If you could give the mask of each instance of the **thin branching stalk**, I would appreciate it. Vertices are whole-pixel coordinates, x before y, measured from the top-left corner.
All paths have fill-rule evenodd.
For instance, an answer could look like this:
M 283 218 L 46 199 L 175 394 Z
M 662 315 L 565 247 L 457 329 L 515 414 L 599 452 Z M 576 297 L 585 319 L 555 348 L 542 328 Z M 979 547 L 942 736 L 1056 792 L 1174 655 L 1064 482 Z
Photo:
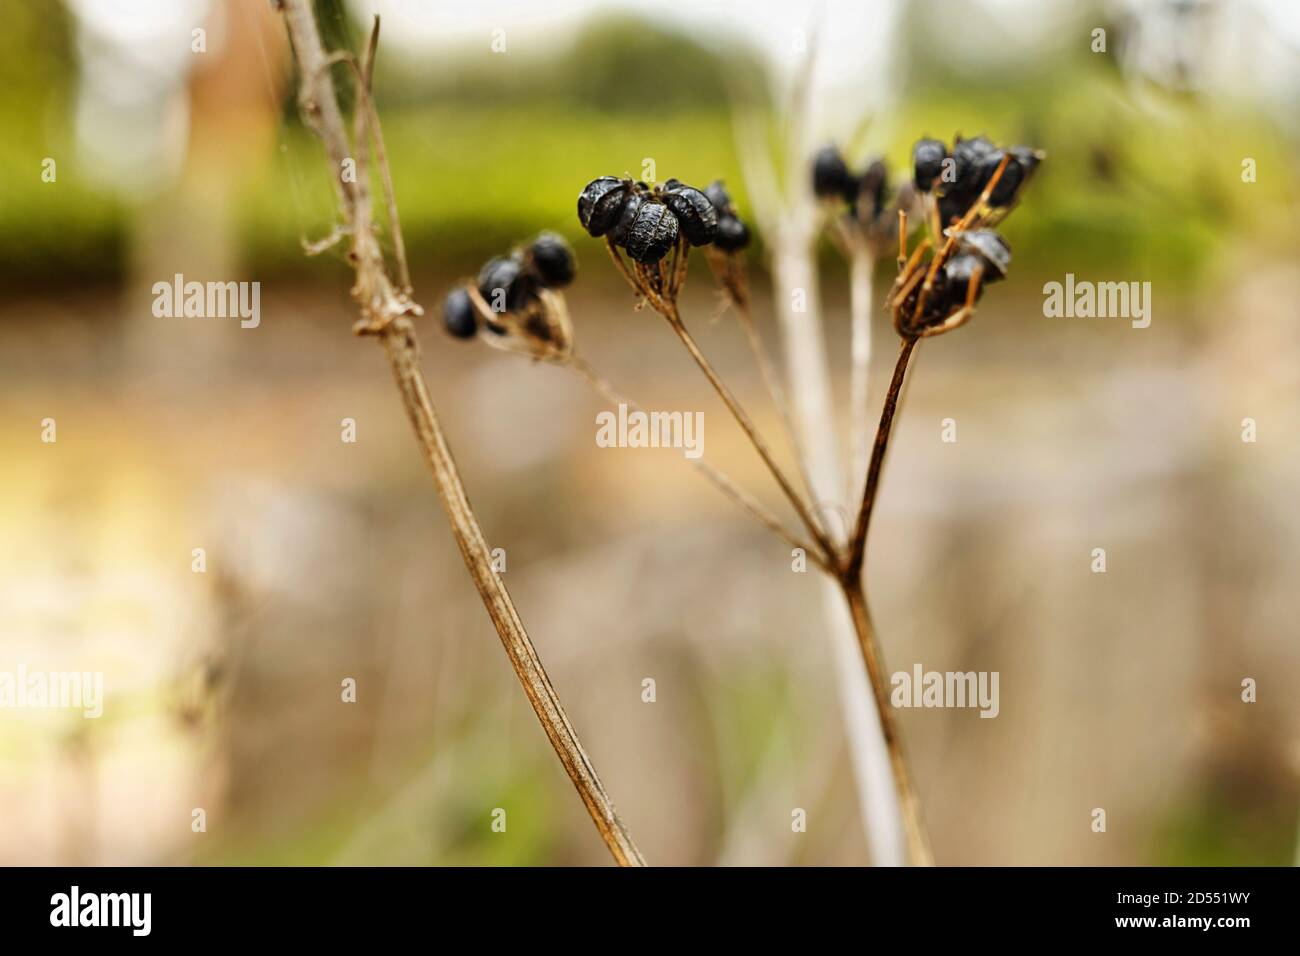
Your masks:
M 728 475 L 701 458 L 687 460 L 730 500 L 792 547 L 802 549 L 816 565 L 828 573 L 835 573 L 834 568 L 818 549 L 794 535 L 767 509 Z M 563 362 L 610 403 L 616 405 L 622 404 L 635 411 L 642 411 L 639 405 L 619 392 L 587 362 L 575 354 L 570 356 Z
M 834 544 L 813 513 L 812 504 L 794 487 L 747 413 L 703 353 L 682 320 L 677 303 L 677 295 L 687 275 L 689 260 L 689 247 L 683 239 L 676 244 L 665 265 L 657 263 L 651 266 L 635 261 L 628 267 L 613 241 L 607 238 L 606 244 L 610 257 L 635 293 L 639 296 L 666 320 L 747 437 L 818 547 L 826 563 L 838 563 L 838 553 Z
M 807 499 L 813 506 L 814 514 L 825 531 L 825 523 L 821 515 L 816 513 L 816 494 L 798 429 L 795 425 L 789 402 L 774 363 L 754 320 L 748 277 L 743 260 L 739 255 L 706 247 L 704 253 L 723 294 L 725 304 L 730 306 L 734 311 L 773 407 L 777 410 L 786 439 L 797 465 Z
M 845 599 L 848 604 L 877 707 L 878 716 L 889 756 L 901 809 L 912 863 L 918 866 L 933 866 L 933 859 L 917 793 L 912 780 L 896 716 L 890 700 L 890 683 L 869 611 L 861 578 L 845 578 L 841 581 Z
M 666 316 L 670 325 L 744 432 L 793 506 L 800 520 L 828 559 L 833 558 L 837 553 L 833 544 L 813 514 L 810 505 L 794 487 L 775 460 L 769 447 L 741 405 L 713 367 L 683 323 L 674 306 L 671 315 Z
M 357 278 L 352 292 L 362 316 L 354 331 L 378 338 L 388 358 L 405 407 L 465 563 L 535 713 L 614 859 L 622 866 L 644 866 L 645 860 L 618 816 L 566 714 L 505 587 L 493 569 L 490 552 L 448 447 L 420 365 L 418 344 L 411 319 L 422 311 L 410 297 L 390 175 L 382 173 L 400 266 L 402 287 L 394 286 L 372 228 L 368 181 L 362 177 L 350 183 L 339 174 L 352 151 L 329 72 L 331 61 L 323 49 L 309 0 L 283 0 L 281 6 L 304 79 L 299 98 L 306 120 L 323 141 L 347 235 L 351 235 L 351 261 Z M 357 129 L 367 131 L 378 153 L 379 166 L 386 167 L 378 121 L 365 81 L 373 64 L 374 37 L 358 85 L 359 108 L 365 114 Z
M 906 373 L 914 350 L 919 339 L 913 338 L 903 338 L 891 381 L 886 396 L 875 438 L 861 502 L 858 512 L 845 566 L 847 575 L 859 577 L 864 563 L 867 534 L 877 495 L 880 475 Z

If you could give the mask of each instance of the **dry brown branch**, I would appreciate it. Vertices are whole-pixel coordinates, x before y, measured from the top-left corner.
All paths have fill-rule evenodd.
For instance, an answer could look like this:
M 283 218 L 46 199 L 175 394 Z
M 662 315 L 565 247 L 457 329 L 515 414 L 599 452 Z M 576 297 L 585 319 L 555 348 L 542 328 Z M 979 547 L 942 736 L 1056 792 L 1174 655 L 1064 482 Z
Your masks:
M 283 0 L 281 7 L 304 79 L 298 96 L 306 120 L 323 141 L 340 210 L 351 236 L 351 259 L 356 279 L 352 292 L 362 315 L 354 331 L 378 338 L 388 358 L 405 407 L 465 563 L 531 705 L 608 848 L 619 865 L 644 865 L 645 861 L 616 812 L 572 726 L 503 583 L 492 568 L 490 552 L 445 439 L 420 365 L 418 344 L 411 317 L 421 314 L 421 308 L 410 299 L 395 204 L 388 172 L 382 171 L 403 287 L 394 286 L 372 228 L 368 181 L 359 175 L 353 183 L 339 175 L 352 150 L 329 72 L 331 59 L 323 49 L 309 0 Z M 360 79 L 358 109 L 364 112 L 357 129 L 369 132 L 381 170 L 386 168 L 377 116 L 364 85 L 373 64 L 374 38 L 364 66 L 356 71 Z

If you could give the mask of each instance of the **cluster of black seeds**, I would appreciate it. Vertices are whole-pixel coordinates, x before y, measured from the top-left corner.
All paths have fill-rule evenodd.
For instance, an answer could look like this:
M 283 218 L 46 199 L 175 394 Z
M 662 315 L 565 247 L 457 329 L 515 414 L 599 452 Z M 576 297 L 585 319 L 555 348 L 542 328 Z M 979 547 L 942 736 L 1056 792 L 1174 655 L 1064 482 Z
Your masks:
M 819 199 L 830 201 L 842 201 L 848 206 L 848 210 L 865 225 L 876 222 L 885 210 L 888 194 L 888 170 L 882 159 L 877 158 L 869 161 L 862 173 L 854 174 L 835 145 L 827 145 L 815 154 L 812 165 L 812 181 L 814 193 Z
M 508 256 L 494 257 L 483 266 L 476 280 L 477 291 L 492 313 L 522 313 L 537 301 L 539 289 L 563 288 L 573 280 L 576 270 L 574 255 L 567 242 L 555 232 L 543 232 L 525 246 Z M 471 338 L 478 332 L 479 314 L 468 290 L 463 286 L 458 286 L 448 293 L 444 305 L 444 324 L 449 333 L 458 338 Z M 485 322 L 487 330 L 503 335 L 507 328 L 489 318 Z
M 961 218 L 977 200 L 1008 153 L 1010 157 L 1004 170 L 989 197 L 990 208 L 1004 208 L 1013 205 L 1025 185 L 1043 158 L 1041 152 L 1026 146 L 1017 146 L 1005 151 L 981 135 L 971 139 L 956 138 L 951 154 L 942 140 L 922 139 L 915 145 L 913 153 L 914 181 L 917 189 L 924 193 L 933 193 L 937 198 L 941 221 L 946 226 L 955 218 Z
M 652 188 L 645 183 L 606 175 L 588 183 L 578 197 L 577 210 L 582 227 L 593 237 L 606 236 L 636 261 L 647 265 L 660 261 L 682 237 L 692 246 L 705 245 L 715 241 L 720 218 L 714 204 L 703 192 L 673 178 Z

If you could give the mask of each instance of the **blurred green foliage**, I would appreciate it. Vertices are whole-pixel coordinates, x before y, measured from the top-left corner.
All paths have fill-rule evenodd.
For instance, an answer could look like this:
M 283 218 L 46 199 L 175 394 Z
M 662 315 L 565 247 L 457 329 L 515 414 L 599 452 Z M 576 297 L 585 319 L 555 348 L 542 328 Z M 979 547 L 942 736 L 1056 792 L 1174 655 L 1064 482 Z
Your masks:
M 759 63 L 744 50 L 723 57 L 688 37 L 642 21 L 596 20 L 544 59 L 513 53 L 511 70 L 480 54 L 416 65 L 381 56 L 377 84 L 404 229 L 415 269 L 469 272 L 484 258 L 545 227 L 577 237 L 574 201 L 585 180 L 605 173 L 640 173 L 643 160 L 654 159 L 659 180 L 673 176 L 703 184 L 719 176 L 728 180 L 743 212 L 748 205 L 735 154 L 723 71 L 753 76 Z M 1257 184 L 1240 183 L 1239 163 L 1248 154 L 1265 170 L 1288 170 L 1288 142 L 1251 109 L 1173 97 L 1139 108 L 1107 58 L 1082 55 L 1065 62 L 1035 64 L 1014 75 L 973 75 L 946 69 L 916 42 L 898 136 L 887 152 L 896 170 L 906 170 L 911 142 L 919 136 L 986 133 L 997 140 L 1034 143 L 1050 153 L 1025 208 L 1006 225 L 1022 277 L 1068 265 L 1082 277 L 1105 270 L 1192 282 L 1223 245 L 1258 229 L 1293 186 L 1290 176 L 1262 176 Z M 0 144 L 0 173 L 6 185 L 0 212 L 0 270 L 9 284 L 120 278 L 126 269 L 130 217 L 139 211 L 112 193 L 88 186 L 77 167 L 72 104 L 75 84 L 65 67 L 73 53 L 67 14 L 46 17 L 21 7 L 0 43 L 0 64 L 13 95 L 0 108 L 9 134 Z M 303 259 L 299 240 L 324 236 L 334 221 L 321 151 L 300 124 L 290 95 L 276 155 L 266 157 L 237 211 L 245 258 L 259 275 L 320 270 L 322 263 Z M 365 33 L 331 0 L 325 33 L 356 48 Z M 40 182 L 40 162 L 47 154 L 59 157 L 58 186 Z

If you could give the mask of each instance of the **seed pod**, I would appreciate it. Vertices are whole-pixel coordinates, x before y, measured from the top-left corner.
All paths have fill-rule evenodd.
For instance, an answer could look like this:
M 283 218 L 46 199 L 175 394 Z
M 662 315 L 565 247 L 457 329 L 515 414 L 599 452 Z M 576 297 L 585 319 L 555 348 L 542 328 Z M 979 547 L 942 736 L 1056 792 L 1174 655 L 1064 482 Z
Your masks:
M 626 195 L 619 213 L 619 218 L 609 229 L 607 233 L 609 239 L 617 245 L 623 245 L 632 226 L 636 219 L 645 200 L 644 194 L 633 189 Z
M 529 246 L 526 253 L 527 259 L 541 286 L 549 288 L 558 288 L 569 284 L 575 276 L 576 266 L 573 253 L 567 242 L 558 234 L 547 231 L 537 236 Z
M 851 185 L 850 173 L 841 154 L 835 146 L 829 144 L 814 155 L 812 170 L 813 189 L 816 196 L 823 199 L 844 196 Z
M 932 139 L 923 139 L 914 144 L 913 155 L 914 182 L 918 190 L 928 193 L 936 180 L 942 173 L 943 161 L 948 158 L 948 152 L 944 142 Z
M 729 214 L 724 214 L 719 218 L 717 231 L 713 242 L 716 247 L 726 252 L 737 251 L 747 247 L 750 239 L 749 232 L 744 223 L 736 216 Z
M 678 238 L 679 225 L 677 219 L 663 202 L 649 200 L 641 204 L 634 221 L 625 236 L 625 247 L 629 255 L 638 262 L 645 264 L 655 263 L 662 259 Z
M 936 272 L 932 286 L 926 298 L 924 314 L 914 317 L 922 292 L 922 287 L 919 283 L 907 297 L 902 306 L 899 331 L 911 335 L 916 335 L 929 326 L 939 324 L 953 311 L 964 303 L 966 284 L 960 283 L 959 293 L 953 293 L 952 287 L 957 284 L 950 280 L 947 264 Z
M 478 288 L 481 296 L 494 312 L 517 312 L 535 295 L 534 280 L 524 272 L 521 262 L 515 258 L 496 257 L 488 261 L 478 275 Z
M 718 214 L 712 203 L 704 193 L 696 189 L 671 178 L 664 186 L 662 193 L 666 204 L 677 219 L 681 233 L 693 247 L 705 245 L 713 241 L 718 225 Z
M 1019 192 L 1027 182 L 1044 156 L 1041 152 L 1025 146 L 1016 146 L 1009 151 L 1012 157 L 990 196 L 989 204 L 994 207 L 1005 207 L 1011 205 Z
M 946 303 L 945 314 L 962 307 L 965 302 L 969 286 L 977 270 L 982 270 L 980 286 L 976 294 L 977 300 L 982 294 L 983 288 L 991 276 L 997 276 L 997 270 L 989 267 L 980 255 L 972 253 L 961 253 L 950 258 L 942 270 L 945 279 L 942 294 L 935 295 L 938 289 L 932 290 L 931 302 Z
M 973 256 L 984 263 L 983 283 L 996 282 L 1005 277 L 1011 260 L 1011 250 L 1003 237 L 991 228 L 963 232 L 958 239 L 959 256 Z
M 956 141 L 952 154 L 955 164 L 955 181 L 950 183 L 939 183 L 941 221 L 945 224 L 964 215 L 978 198 L 1001 162 L 1004 153 L 984 136 Z
M 1002 159 L 1003 152 L 983 135 L 968 139 L 957 139 L 953 149 L 953 156 L 956 166 L 956 184 L 966 189 L 982 188 Z
M 463 287 L 457 286 L 447 294 L 444 304 L 443 314 L 445 327 L 452 336 L 459 338 L 470 338 L 476 335 L 478 327 L 477 313 L 468 293 Z
M 628 196 L 630 183 L 617 177 L 607 176 L 590 181 L 580 194 L 577 206 L 580 223 L 591 236 L 598 237 L 609 231 L 618 221 L 624 202 Z
M 711 183 L 704 191 L 706 196 L 720 215 L 724 213 L 734 213 L 732 201 L 723 181 L 719 179 Z

